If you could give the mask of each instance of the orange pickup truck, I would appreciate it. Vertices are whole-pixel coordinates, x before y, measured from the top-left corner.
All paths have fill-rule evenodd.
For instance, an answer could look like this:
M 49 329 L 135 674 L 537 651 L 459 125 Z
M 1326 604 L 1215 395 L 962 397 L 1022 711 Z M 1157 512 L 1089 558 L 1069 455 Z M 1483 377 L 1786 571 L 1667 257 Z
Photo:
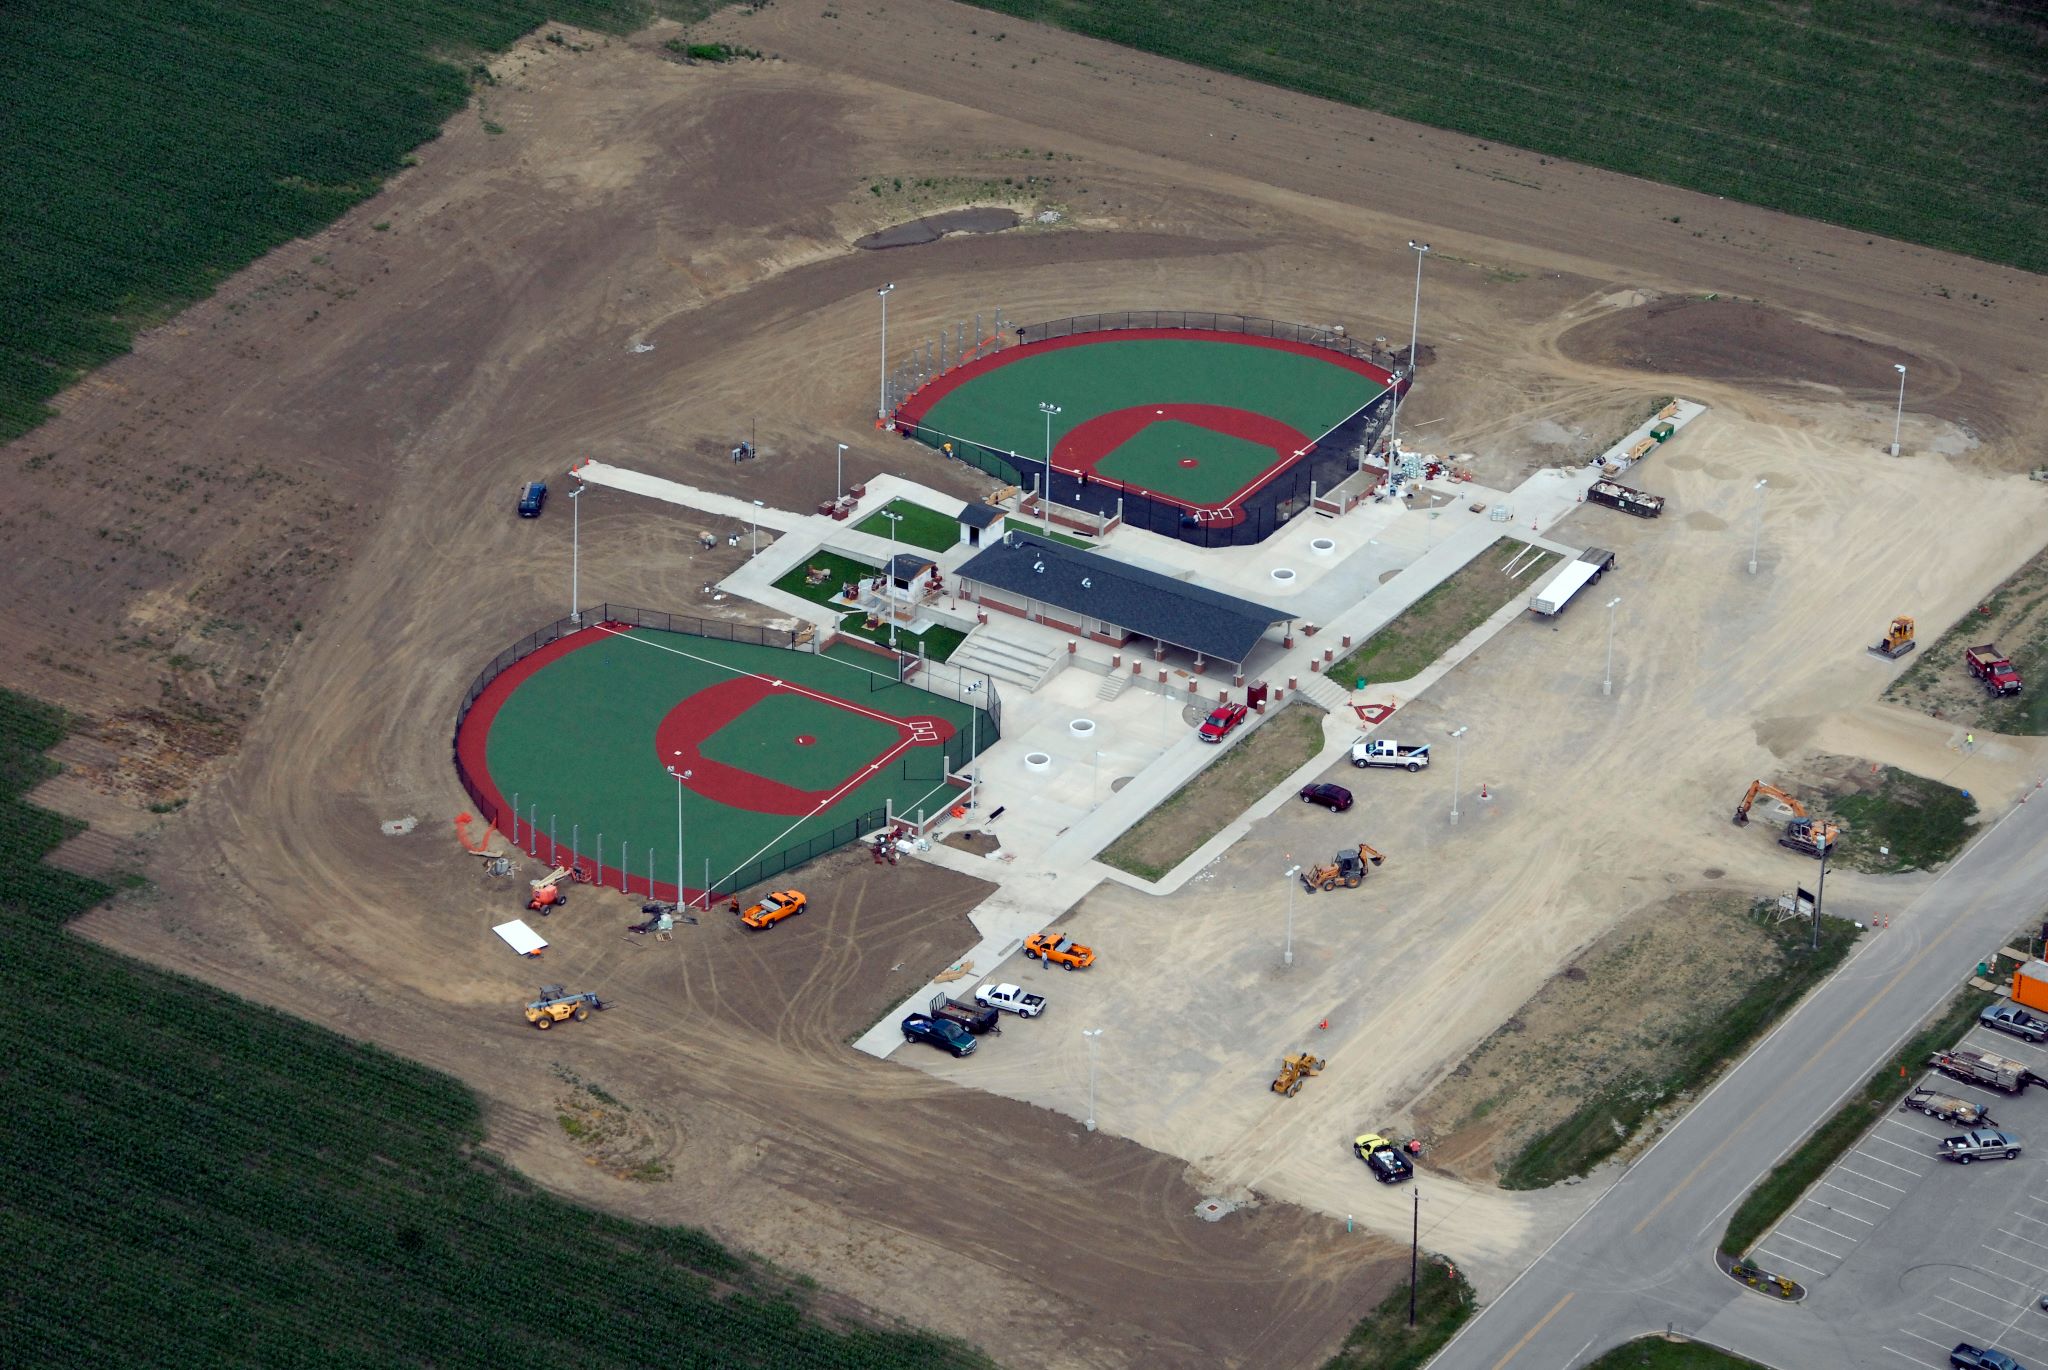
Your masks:
M 1079 944 L 1064 936 L 1051 933 L 1041 933 L 1031 937 L 1024 944 L 1024 954 L 1031 959 L 1042 959 L 1050 964 L 1056 964 L 1068 971 L 1091 966 L 1096 956 L 1091 948 Z

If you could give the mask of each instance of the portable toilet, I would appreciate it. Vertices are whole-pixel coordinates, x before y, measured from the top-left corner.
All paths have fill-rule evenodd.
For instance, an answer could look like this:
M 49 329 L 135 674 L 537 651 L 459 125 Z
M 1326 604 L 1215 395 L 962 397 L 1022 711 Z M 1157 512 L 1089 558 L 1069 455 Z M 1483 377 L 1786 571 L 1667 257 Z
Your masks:
M 2018 966 L 2012 974 L 2011 1000 L 2022 1006 L 2048 1014 L 2048 962 L 2034 957 Z

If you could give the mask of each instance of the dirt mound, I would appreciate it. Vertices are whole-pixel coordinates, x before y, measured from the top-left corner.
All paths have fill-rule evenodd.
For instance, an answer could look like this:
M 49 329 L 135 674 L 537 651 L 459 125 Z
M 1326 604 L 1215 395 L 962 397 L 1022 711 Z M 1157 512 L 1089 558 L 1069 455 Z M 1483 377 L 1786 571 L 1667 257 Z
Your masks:
M 1563 352 L 1574 360 L 1641 371 L 1768 384 L 1824 385 L 1861 398 L 1892 394 L 1896 386 L 1895 362 L 1921 372 L 1930 365 L 1917 356 L 1848 335 L 1817 328 L 1762 305 L 1746 301 L 1672 298 L 1607 314 L 1566 331 L 1559 340 Z

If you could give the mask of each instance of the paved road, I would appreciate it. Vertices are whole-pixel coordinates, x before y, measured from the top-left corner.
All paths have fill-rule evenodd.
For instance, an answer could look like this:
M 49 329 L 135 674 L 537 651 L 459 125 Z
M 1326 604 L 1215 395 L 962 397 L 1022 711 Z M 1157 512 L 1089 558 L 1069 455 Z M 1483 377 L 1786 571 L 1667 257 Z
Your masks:
M 1600 1200 L 1431 1363 L 1433 1370 L 1569 1370 L 1603 1349 L 1666 1326 L 1778 1367 L 1855 1364 L 1856 1352 L 1834 1340 L 1821 1320 L 1741 1289 L 1716 1271 L 1711 1256 L 1730 1209 L 1776 1161 L 1837 1107 L 1926 1016 L 1947 999 L 1975 963 L 2039 913 L 2048 894 L 2048 791 L 2006 816 L 1711 1091 Z

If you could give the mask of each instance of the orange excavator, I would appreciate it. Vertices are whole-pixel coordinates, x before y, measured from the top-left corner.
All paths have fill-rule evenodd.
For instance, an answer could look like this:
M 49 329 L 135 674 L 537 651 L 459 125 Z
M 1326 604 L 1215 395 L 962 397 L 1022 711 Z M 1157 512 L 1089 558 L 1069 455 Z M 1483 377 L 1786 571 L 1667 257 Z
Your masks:
M 1768 796 L 1781 802 L 1793 815 L 1779 841 L 1780 845 L 1811 856 L 1823 857 L 1839 837 L 1839 829 L 1833 822 L 1812 820 L 1801 802 L 1785 791 L 1756 779 L 1734 811 L 1733 822 L 1739 826 L 1746 826 L 1753 803 L 1760 796 Z

